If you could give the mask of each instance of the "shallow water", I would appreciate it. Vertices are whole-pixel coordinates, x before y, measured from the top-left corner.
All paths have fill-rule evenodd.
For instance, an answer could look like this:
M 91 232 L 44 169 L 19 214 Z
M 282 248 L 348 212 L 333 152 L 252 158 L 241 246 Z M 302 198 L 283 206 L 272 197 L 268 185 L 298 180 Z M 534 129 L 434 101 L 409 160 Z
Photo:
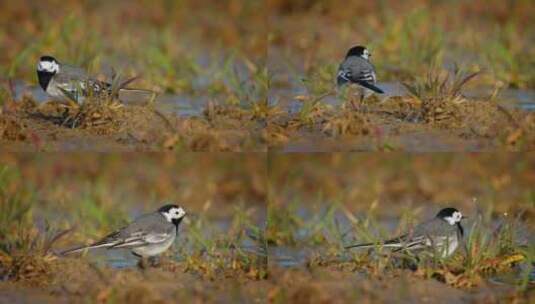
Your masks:
M 287 87 L 273 89 L 274 92 L 270 92 L 270 96 L 269 100 L 272 105 L 278 104 L 286 108 L 290 115 L 296 114 L 301 110 L 303 103 L 295 99 L 295 96 L 306 95 L 307 93 L 304 87 L 296 83 Z M 535 111 L 535 90 L 506 89 L 499 92 L 495 99 L 502 104 L 510 107 L 514 107 L 528 111 Z M 404 86 L 399 82 L 378 82 L 378 86 L 383 89 L 385 93 L 377 96 L 381 102 L 387 102 L 390 97 L 403 97 L 409 95 Z M 493 89 L 491 88 L 477 88 L 464 91 L 463 95 L 470 99 L 488 99 Z M 339 107 L 344 103 L 344 99 L 333 94 L 322 98 L 321 102 L 335 107 Z
M 269 262 L 281 267 L 288 268 L 292 268 L 304 266 L 304 265 L 309 259 L 311 257 L 312 251 L 311 249 L 294 247 L 282 246 L 273 246 L 268 248 Z

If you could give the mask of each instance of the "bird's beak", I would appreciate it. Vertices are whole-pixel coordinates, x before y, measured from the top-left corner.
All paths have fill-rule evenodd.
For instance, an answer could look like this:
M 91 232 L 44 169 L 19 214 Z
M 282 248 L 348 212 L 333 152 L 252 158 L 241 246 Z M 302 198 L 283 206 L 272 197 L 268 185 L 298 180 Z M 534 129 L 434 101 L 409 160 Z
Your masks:
M 463 216 L 462 216 L 461 220 L 466 219 L 469 217 Z

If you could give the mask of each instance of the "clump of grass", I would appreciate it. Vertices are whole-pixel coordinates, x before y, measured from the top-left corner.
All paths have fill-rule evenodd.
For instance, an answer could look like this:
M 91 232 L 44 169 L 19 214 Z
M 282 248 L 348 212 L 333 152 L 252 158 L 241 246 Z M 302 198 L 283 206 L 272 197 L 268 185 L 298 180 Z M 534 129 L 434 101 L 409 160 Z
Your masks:
M 475 72 L 467 74 L 456 65 L 455 65 L 451 75 L 448 71 L 441 71 L 437 68 L 435 66 L 428 70 L 425 79 L 411 83 L 403 83 L 404 87 L 408 90 L 411 95 L 423 102 L 427 100 L 431 101 L 442 100 L 456 100 L 462 97 L 461 92 L 464 86 L 472 79 L 480 74 L 480 72 Z
M 221 229 L 216 227 L 205 215 L 194 215 L 188 230 L 187 244 L 181 248 L 181 255 L 185 255 L 184 264 L 184 271 L 199 274 L 208 279 L 215 279 L 220 276 L 241 275 L 253 280 L 265 279 L 267 275 L 267 252 L 265 248 L 265 240 L 262 229 L 251 222 L 249 213 L 242 205 L 235 208 L 236 214 L 231 220 L 229 230 L 222 236 Z M 244 246 L 245 239 L 250 239 L 254 241 L 252 247 Z
M 34 227 L 32 214 L 33 200 L 33 193 L 27 189 L 10 189 L 10 182 L 19 177 L 16 171 L 6 166 L 0 166 L 0 173 L 0 276 L 15 281 L 22 281 L 36 285 L 47 284 L 45 278 L 51 274 L 50 264 L 55 258 L 50 251 L 52 244 L 69 231 L 57 231 L 52 229 L 47 225 L 43 234 Z
M 457 105 L 465 101 L 461 94 L 464 86 L 471 80 L 481 73 L 475 72 L 466 74 L 459 68 L 455 66 L 452 74 L 446 71 L 441 71 L 436 68 L 432 68 L 428 71 L 425 79 L 419 80 L 412 83 L 402 83 L 410 95 L 421 102 L 421 108 L 420 115 L 422 120 L 428 123 L 443 125 L 448 125 L 459 120 L 460 113 Z
M 98 99 L 88 100 L 82 106 L 71 108 L 73 112 L 68 112 L 61 124 L 72 128 L 93 129 L 99 129 L 98 133 L 103 134 L 116 132 L 121 129 L 126 119 L 123 105 L 111 99 Z

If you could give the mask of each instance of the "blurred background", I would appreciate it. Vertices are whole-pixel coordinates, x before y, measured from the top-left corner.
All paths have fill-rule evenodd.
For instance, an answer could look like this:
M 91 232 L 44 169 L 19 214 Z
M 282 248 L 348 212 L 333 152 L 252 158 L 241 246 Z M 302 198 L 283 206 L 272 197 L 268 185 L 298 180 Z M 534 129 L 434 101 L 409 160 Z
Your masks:
M 535 182 L 535 157 L 530 154 L 515 154 L 511 153 L 493 154 L 473 154 L 453 153 L 449 154 L 355 153 L 332 153 L 328 154 L 274 155 L 270 157 L 269 178 L 272 190 L 269 197 L 271 205 L 283 205 L 296 201 L 302 203 L 305 208 L 313 208 L 319 205 L 335 202 L 341 203 L 352 211 L 367 210 L 374 201 L 378 201 L 381 207 L 381 213 L 393 215 L 406 208 L 427 208 L 436 209 L 446 205 L 453 205 L 470 212 L 474 206 L 471 199 L 476 198 L 481 205 L 488 206 L 499 213 L 526 210 L 529 216 L 534 216 L 535 192 L 532 186 Z

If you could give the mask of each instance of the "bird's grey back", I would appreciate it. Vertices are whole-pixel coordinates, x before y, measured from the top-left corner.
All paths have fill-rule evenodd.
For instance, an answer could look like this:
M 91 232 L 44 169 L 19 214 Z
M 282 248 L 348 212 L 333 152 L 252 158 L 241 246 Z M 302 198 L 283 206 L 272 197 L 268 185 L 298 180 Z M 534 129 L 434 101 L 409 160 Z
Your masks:
M 454 233 L 457 231 L 457 227 L 450 224 L 443 220 L 436 218 L 433 219 L 429 220 L 418 225 L 414 229 L 412 233 L 413 236 L 424 235 L 432 237 L 442 235 L 445 233 Z
M 175 230 L 175 226 L 171 223 L 166 220 L 162 214 L 158 213 L 150 213 L 141 216 L 136 219 L 128 225 L 108 236 L 108 237 L 119 238 L 126 238 L 130 236 L 134 233 L 144 231 L 149 231 L 155 233 L 171 233 Z
M 340 65 L 339 70 L 350 71 L 352 78 L 359 77 L 366 74 L 374 74 L 373 80 L 369 80 L 369 82 L 375 83 L 375 69 L 373 65 L 367 60 L 361 57 L 357 56 L 348 56 Z

